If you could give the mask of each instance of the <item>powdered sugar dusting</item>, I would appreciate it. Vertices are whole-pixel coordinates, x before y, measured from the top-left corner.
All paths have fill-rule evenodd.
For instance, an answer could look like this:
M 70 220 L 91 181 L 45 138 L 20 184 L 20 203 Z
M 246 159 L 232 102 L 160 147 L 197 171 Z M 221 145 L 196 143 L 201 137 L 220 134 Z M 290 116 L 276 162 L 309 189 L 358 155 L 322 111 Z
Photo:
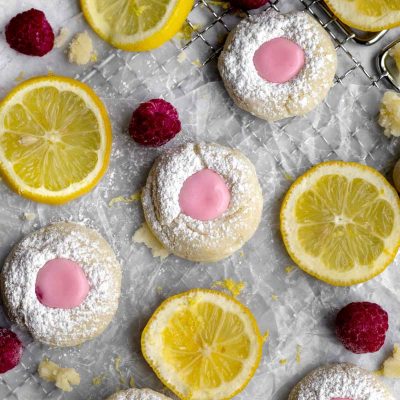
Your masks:
M 221 74 L 224 80 L 240 100 L 246 102 L 256 102 L 260 113 L 275 112 L 280 114 L 285 113 L 285 108 L 301 108 L 308 109 L 311 103 L 319 104 L 321 90 L 326 91 L 332 86 L 332 82 L 322 80 L 328 64 L 336 65 L 336 53 L 331 45 L 332 55 L 328 52 L 322 42 L 323 35 L 327 35 L 310 16 L 302 12 L 297 12 L 286 14 L 281 14 L 272 10 L 265 13 L 254 15 L 240 22 L 233 32 L 221 56 L 219 65 Z M 285 83 L 274 83 L 266 81 L 258 74 L 253 61 L 255 52 L 266 42 L 279 37 L 284 37 L 299 45 L 305 52 L 305 66 L 295 78 Z M 322 79 L 320 91 L 315 91 L 315 82 L 315 80 Z M 290 116 L 291 110 L 286 110 L 287 116 Z
M 299 383 L 291 394 L 288 400 L 331 400 L 335 398 L 350 398 L 356 400 L 394 400 L 382 383 L 370 373 L 362 369 L 350 364 L 332 364 L 316 369 Z
M 148 389 L 130 389 L 128 390 L 119 392 L 113 395 L 109 400 L 170 400 L 170 398 L 163 395 L 152 390 Z
M 42 342 L 58 346 L 70 345 L 69 343 L 78 344 L 95 336 L 103 330 L 108 323 L 118 307 L 121 274 L 120 267 L 114 253 L 105 240 L 96 232 L 77 224 L 67 223 L 58 223 L 37 231 L 23 239 L 13 250 L 6 261 L 2 273 L 3 296 L 11 319 L 20 325 L 27 328 L 35 338 Z M 90 284 L 90 291 L 83 303 L 77 307 L 72 309 L 49 308 L 40 303 L 35 292 L 35 284 L 38 271 L 46 262 L 56 258 L 65 258 L 77 262 L 82 268 Z

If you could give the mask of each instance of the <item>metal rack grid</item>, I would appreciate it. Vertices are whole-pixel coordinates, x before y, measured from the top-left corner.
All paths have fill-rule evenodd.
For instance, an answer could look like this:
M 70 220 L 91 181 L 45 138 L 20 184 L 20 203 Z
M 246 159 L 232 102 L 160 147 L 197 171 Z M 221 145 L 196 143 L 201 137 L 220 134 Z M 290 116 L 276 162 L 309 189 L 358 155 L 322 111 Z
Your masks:
M 189 18 L 188 23 L 192 31 L 191 38 L 182 45 L 178 45 L 176 41 L 165 45 L 163 49 L 144 54 L 135 54 L 112 50 L 106 58 L 88 72 L 79 75 L 76 77 L 89 83 L 94 87 L 102 87 L 102 92 L 117 97 L 131 97 L 134 92 L 139 92 L 138 99 L 151 94 L 150 82 L 141 83 L 140 66 L 145 58 L 144 68 L 152 67 L 152 77 L 157 78 L 154 85 L 166 79 L 170 80 L 171 85 L 164 85 L 167 90 L 180 91 L 184 93 L 195 88 L 197 83 L 190 85 L 190 81 L 203 83 L 207 76 L 203 74 L 202 69 L 213 63 L 222 49 L 222 41 L 215 43 L 207 36 L 220 28 L 226 36 L 238 19 L 230 8 L 215 6 L 216 2 L 209 0 L 197 0 L 193 10 L 207 15 L 208 23 L 200 28 Z M 343 30 L 336 19 L 319 0 L 297 0 L 316 18 L 329 33 L 334 41 L 340 58 L 345 59 L 349 64 L 336 76 L 336 86 L 345 86 L 357 73 L 367 80 L 370 88 L 384 85 L 384 75 L 375 76 L 353 55 L 346 45 L 354 39 L 353 35 Z M 277 166 L 284 174 L 291 175 L 293 171 L 284 158 L 304 159 L 301 169 L 306 169 L 317 161 L 308 159 L 301 147 L 301 143 L 286 132 L 294 120 L 288 120 L 275 124 L 278 135 L 262 136 L 253 127 L 261 122 L 255 118 L 243 118 L 243 125 L 246 131 L 251 132 L 256 142 L 273 157 Z M 47 386 L 35 376 L 35 372 L 27 365 L 22 365 L 24 372 L 20 379 L 11 385 L 0 377 L 0 381 L 6 391 L 1 393 L 4 399 L 16 400 L 20 389 L 29 385 L 37 385 L 48 399 L 61 398 L 59 392 L 52 387 Z M 197 67 L 193 67 L 184 74 L 174 75 L 174 67 L 178 66 L 177 55 L 195 48 L 194 53 L 197 53 L 200 46 L 204 47 Z M 387 160 L 379 160 L 376 154 L 389 145 L 379 138 L 374 145 L 366 150 L 367 157 L 364 162 L 372 164 L 383 171 L 386 167 Z M 314 128 L 314 133 L 327 149 L 318 161 L 341 158 L 335 147 L 318 129 Z M 287 143 L 287 153 L 284 157 L 272 151 L 278 139 Z M 34 354 L 37 344 L 26 339 L 26 353 Z M 363 140 L 359 138 L 357 130 L 350 134 L 360 147 L 364 147 Z M 279 0 L 274 0 L 265 9 L 271 8 L 280 11 Z M 236 145 L 241 138 L 233 138 L 229 144 Z M 128 81 L 131 83 L 120 85 L 120 81 Z M 312 127 L 312 121 L 306 118 L 306 122 Z M 326 102 L 326 107 L 330 108 Z

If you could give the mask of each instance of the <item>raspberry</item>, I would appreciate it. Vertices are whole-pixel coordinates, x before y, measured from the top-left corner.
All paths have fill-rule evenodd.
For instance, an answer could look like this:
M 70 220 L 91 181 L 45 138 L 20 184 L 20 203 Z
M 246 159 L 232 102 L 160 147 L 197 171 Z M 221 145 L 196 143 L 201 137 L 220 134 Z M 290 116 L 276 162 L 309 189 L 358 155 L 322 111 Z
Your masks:
M 270 1 L 268 0 L 231 0 L 231 4 L 235 7 L 244 9 L 245 10 L 257 9 L 265 5 Z
M 45 15 L 41 10 L 31 9 L 13 17 L 6 27 L 5 33 L 7 42 L 12 49 L 24 54 L 34 56 L 43 56 L 52 50 L 54 45 L 54 34 L 52 28 L 47 20 Z
M 0 373 L 4 373 L 18 365 L 20 361 L 22 354 L 23 349 L 22 344 L 15 333 L 9 330 L 4 328 L 0 328 Z
M 347 305 L 339 312 L 336 318 L 336 335 L 346 349 L 354 353 L 359 354 L 376 352 L 383 346 L 389 325 L 387 312 L 381 308 L 378 304 L 367 302 L 355 302 Z
M 181 124 L 178 113 L 174 106 L 162 99 L 154 99 L 141 104 L 133 113 L 129 129 L 130 134 L 137 143 L 147 146 L 151 146 L 155 147 L 163 145 L 175 137 L 181 131 Z

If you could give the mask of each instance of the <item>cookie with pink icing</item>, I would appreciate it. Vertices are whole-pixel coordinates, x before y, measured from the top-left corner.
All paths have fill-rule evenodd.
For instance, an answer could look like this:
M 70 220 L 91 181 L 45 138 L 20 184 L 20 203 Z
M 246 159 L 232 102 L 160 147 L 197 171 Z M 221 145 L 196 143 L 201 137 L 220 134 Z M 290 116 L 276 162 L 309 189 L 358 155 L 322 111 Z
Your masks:
M 337 364 L 330 364 L 317 368 L 300 381 L 294 388 L 290 394 L 288 400 L 394 400 L 394 398 L 383 384 L 376 376 L 369 372 L 352 364 L 343 363 Z
M 183 258 L 199 262 L 214 262 L 229 256 L 244 245 L 252 237 L 260 222 L 263 203 L 263 197 L 254 166 L 241 152 L 217 144 L 197 143 L 189 143 L 166 152 L 155 161 L 142 194 L 142 203 L 147 224 L 158 240 L 172 253 Z
M 64 222 L 50 225 L 33 233 L 25 238 L 14 247 L 6 260 L 0 276 L 1 291 L 8 316 L 11 320 L 29 331 L 35 339 L 47 344 L 61 347 L 78 345 L 97 336 L 104 331 L 112 319 L 118 307 L 121 284 L 121 268 L 113 251 L 107 242 L 95 231 L 79 224 Z
M 240 22 L 236 28 L 229 35 L 218 62 L 219 70 L 227 91 L 239 107 L 267 121 L 275 121 L 308 113 L 324 100 L 333 84 L 337 63 L 337 55 L 329 35 L 314 18 L 304 12 L 295 12 L 284 14 L 271 10 L 257 15 L 252 15 Z

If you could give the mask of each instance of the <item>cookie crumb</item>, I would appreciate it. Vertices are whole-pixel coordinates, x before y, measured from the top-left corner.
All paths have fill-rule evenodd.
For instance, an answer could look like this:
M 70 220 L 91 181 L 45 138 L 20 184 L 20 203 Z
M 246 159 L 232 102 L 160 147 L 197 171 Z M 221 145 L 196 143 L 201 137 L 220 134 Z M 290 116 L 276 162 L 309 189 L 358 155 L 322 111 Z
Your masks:
M 68 28 L 62 27 L 59 32 L 59 33 L 55 38 L 54 42 L 54 46 L 55 48 L 59 48 L 63 46 L 66 42 L 70 34 L 70 32 Z
M 26 221 L 34 221 L 36 219 L 37 215 L 34 213 L 29 212 L 25 212 L 23 215 L 23 219 Z
M 72 385 L 80 385 L 80 376 L 74 368 L 63 368 L 58 365 L 47 358 L 44 358 L 40 363 L 38 369 L 38 373 L 41 378 L 49 382 L 55 382 L 56 387 L 60 389 L 65 392 L 71 392 L 73 389 Z
M 160 257 L 161 260 L 163 260 L 169 256 L 170 252 L 166 249 L 163 246 L 153 234 L 146 223 L 143 223 L 141 227 L 136 231 L 133 237 L 133 242 L 138 243 L 142 243 L 146 246 L 152 251 L 153 257 Z
M 389 137 L 393 136 L 398 138 L 400 135 L 400 95 L 393 91 L 386 91 L 383 97 L 381 104 L 380 112 L 378 122 L 381 127 L 384 128 L 384 132 L 385 136 Z
M 69 62 L 78 65 L 85 65 L 93 61 L 94 57 L 97 61 L 97 56 L 93 46 L 93 42 L 87 31 L 85 31 L 75 35 L 68 48 L 68 58 Z
M 381 375 L 388 378 L 400 378 L 400 345 L 398 344 L 394 344 L 393 353 L 389 358 L 385 360 L 381 369 L 375 372 L 379 375 Z

